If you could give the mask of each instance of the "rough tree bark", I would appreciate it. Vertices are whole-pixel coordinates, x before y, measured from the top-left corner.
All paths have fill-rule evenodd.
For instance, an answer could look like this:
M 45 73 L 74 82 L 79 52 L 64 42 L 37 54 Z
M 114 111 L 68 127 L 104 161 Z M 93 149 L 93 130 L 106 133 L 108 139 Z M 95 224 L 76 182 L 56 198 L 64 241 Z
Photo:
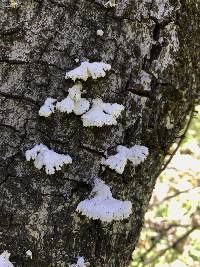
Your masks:
M 1 45 L 0 127 L 1 131 L 0 165 L 1 169 L 0 176 L 0 251 L 8 250 L 12 253 L 10 258 L 15 266 L 41 267 L 56 266 L 67 266 L 71 259 L 79 255 L 84 257 L 94 267 L 122 267 L 127 266 L 139 236 L 144 217 L 155 182 L 170 145 L 176 140 L 179 131 L 186 124 L 186 116 L 192 109 L 198 96 L 198 90 L 200 75 L 199 53 L 200 47 L 199 20 L 200 4 L 198 0 L 118 0 L 115 7 L 103 6 L 108 1 L 98 0 L 18 0 L 16 8 L 5 0 L 0 3 L 1 23 L 0 41 Z M 64 79 L 65 72 L 78 66 L 77 59 L 81 62 L 86 60 L 106 62 L 112 64 L 112 69 L 103 79 L 84 81 L 85 96 L 92 99 L 99 96 L 105 101 L 126 105 L 126 110 L 116 126 L 99 128 L 84 128 L 79 116 L 56 113 L 49 118 L 38 117 L 38 110 L 48 96 L 62 99 L 67 93 L 67 89 L 74 83 Z M 133 212 L 129 219 L 117 222 L 103 223 L 97 220 L 91 220 L 74 212 L 78 204 L 90 194 L 94 177 L 99 177 L 111 187 L 113 194 L 116 198 L 130 200 L 133 205 Z M 149 148 L 150 154 L 147 160 L 135 169 L 129 164 L 121 176 L 107 168 L 103 170 L 100 163 L 102 156 L 113 154 L 118 143 L 129 147 L 135 144 L 142 144 Z M 41 142 L 59 153 L 70 153 L 74 162 L 54 175 L 46 175 L 44 171 L 35 169 L 33 165 L 25 160 L 25 151 Z M 103 29 L 104 33 L 102 37 L 96 35 L 96 29 Z M 29 248 L 33 254 L 32 260 L 25 255 Z

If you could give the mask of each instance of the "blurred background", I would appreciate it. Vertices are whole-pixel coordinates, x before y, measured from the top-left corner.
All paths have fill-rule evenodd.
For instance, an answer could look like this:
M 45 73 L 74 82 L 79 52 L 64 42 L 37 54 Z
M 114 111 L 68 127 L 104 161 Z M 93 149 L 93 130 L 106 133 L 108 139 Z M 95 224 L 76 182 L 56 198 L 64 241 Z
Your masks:
M 173 145 L 169 154 L 175 154 L 171 161 L 163 171 L 157 181 L 145 220 L 144 227 L 137 247 L 133 254 L 133 260 L 129 267 L 189 267 L 200 267 L 200 106 L 197 106 L 192 115 L 192 120 L 188 117 L 188 122 L 189 129 L 186 134 L 184 129 L 177 144 Z M 170 156 L 166 159 L 166 163 L 170 160 Z

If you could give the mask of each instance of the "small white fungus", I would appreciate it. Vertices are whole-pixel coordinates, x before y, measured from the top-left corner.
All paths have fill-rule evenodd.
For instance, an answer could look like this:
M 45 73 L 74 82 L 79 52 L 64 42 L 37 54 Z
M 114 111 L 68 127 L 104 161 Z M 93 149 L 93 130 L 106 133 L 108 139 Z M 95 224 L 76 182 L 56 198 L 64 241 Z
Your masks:
M 105 222 L 110 222 L 113 220 L 122 220 L 129 217 L 132 211 L 132 205 L 130 201 L 124 201 L 118 200 L 114 198 L 113 197 L 109 186 L 105 184 L 102 180 L 98 179 L 95 179 L 95 185 L 91 193 L 91 196 L 95 195 L 94 196 L 93 198 L 84 200 L 78 204 L 76 211 L 83 214 L 90 218 L 95 220 L 98 219 Z
M 10 253 L 7 252 L 9 251 L 5 251 L 1 254 L 0 255 L 0 267 L 14 267 L 14 265 L 9 261 Z
M 61 168 L 65 163 L 66 165 L 72 163 L 72 160 L 70 156 L 69 155 L 59 154 L 53 151 L 54 150 L 49 150 L 45 145 L 41 144 L 40 145 L 36 145 L 31 149 L 26 151 L 26 160 L 29 161 L 32 159 L 34 160 L 34 165 L 37 169 L 41 169 L 44 165 L 45 166 L 45 170 L 47 174 L 54 174 L 55 172 L 55 170 L 61 170 Z
M 41 107 L 39 111 L 39 115 L 42 116 L 47 117 L 51 115 L 53 112 L 54 114 L 54 110 L 55 108 L 54 104 L 56 101 L 56 99 L 51 98 L 47 98 L 45 101 L 44 105 L 42 106 Z
M 73 87 L 69 89 L 69 92 L 68 97 L 59 102 L 57 102 L 56 107 L 56 109 L 62 112 L 70 113 L 73 112 L 77 115 L 81 115 L 87 111 L 89 109 L 90 105 L 89 101 L 87 99 L 83 98 L 81 98 L 81 91 L 82 87 L 81 83 L 76 83 Z
M 104 32 L 104 31 L 100 29 L 98 30 L 97 30 L 96 34 L 99 36 L 103 36 Z
M 69 78 L 73 80 L 74 81 L 77 79 L 81 79 L 85 81 L 90 77 L 92 77 L 92 79 L 96 79 L 102 77 L 103 77 L 106 75 L 106 71 L 108 71 L 111 69 L 111 65 L 110 64 L 106 64 L 102 62 L 96 62 L 90 63 L 86 61 L 84 62 L 82 62 L 80 66 L 66 73 L 65 78 L 67 79 Z
M 32 260 L 32 252 L 33 251 L 30 250 L 26 251 L 27 258 L 28 257 L 30 257 Z
M 144 146 L 136 145 L 135 145 L 131 148 L 127 148 L 123 146 L 119 145 L 117 148 L 117 154 L 109 157 L 105 160 L 102 160 L 102 164 L 107 166 L 112 169 L 116 171 L 117 173 L 122 174 L 126 165 L 128 160 L 132 162 L 134 166 L 138 165 L 146 159 L 149 153 L 148 148 Z
M 70 265 L 70 267 L 89 267 L 90 266 L 89 262 L 85 262 L 84 258 L 82 257 L 78 257 L 77 259 L 77 263 Z
M 117 5 L 115 1 L 116 0 L 109 0 L 109 1 L 104 4 L 104 5 L 106 8 L 111 7 L 116 7 Z
M 105 103 L 99 98 L 93 100 L 93 105 L 91 109 L 81 117 L 83 122 L 83 125 L 86 127 L 94 126 L 101 127 L 105 125 L 117 125 L 117 121 L 116 118 L 118 118 L 123 110 L 124 110 L 124 106 L 116 103 L 112 104 L 108 103 Z

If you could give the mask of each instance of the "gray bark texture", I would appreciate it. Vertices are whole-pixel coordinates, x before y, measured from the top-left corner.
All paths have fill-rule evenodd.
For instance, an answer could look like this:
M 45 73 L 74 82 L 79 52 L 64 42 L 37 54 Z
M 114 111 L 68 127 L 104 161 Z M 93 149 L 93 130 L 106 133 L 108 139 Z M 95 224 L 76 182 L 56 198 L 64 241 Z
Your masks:
M 192 109 L 198 97 L 200 62 L 200 2 L 196 0 L 119 0 L 114 7 L 108 1 L 95 0 L 18 0 L 15 7 L 12 1 L 2 0 L 0 4 L 1 27 L 0 38 L 1 53 L 0 58 L 0 129 L 1 133 L 0 144 L 0 253 L 7 249 L 11 254 L 10 261 L 16 266 L 35 267 L 68 266 L 76 256 L 82 256 L 89 262 L 91 267 L 128 267 L 132 252 L 137 242 L 155 182 L 169 148 L 186 122 L 186 116 Z M 123 104 L 125 109 L 116 126 L 94 127 L 83 127 L 80 116 L 56 112 L 48 118 L 39 117 L 38 110 L 47 97 L 62 99 L 67 96 L 67 91 L 74 83 L 64 78 L 66 72 L 80 65 L 80 61 L 101 61 L 111 64 L 112 68 L 104 78 L 83 82 L 84 95 L 88 100 L 100 97 L 106 102 Z M 127 220 L 104 223 L 98 220 L 92 220 L 75 212 L 78 204 L 89 196 L 95 177 L 99 177 L 109 185 L 114 197 L 123 200 L 130 200 L 134 206 L 132 214 Z M 102 168 L 100 163 L 103 156 L 115 154 L 116 148 L 120 144 L 130 147 L 138 143 L 149 148 L 150 153 L 146 161 L 135 168 L 129 163 L 124 172 L 121 176 L 108 168 Z M 43 169 L 39 170 L 34 167 L 33 162 L 26 162 L 25 151 L 40 142 L 57 152 L 70 155 L 74 162 L 52 175 L 47 175 Z M 104 35 L 99 37 L 96 33 L 97 29 L 103 29 Z M 28 249 L 34 254 L 32 259 L 26 255 Z

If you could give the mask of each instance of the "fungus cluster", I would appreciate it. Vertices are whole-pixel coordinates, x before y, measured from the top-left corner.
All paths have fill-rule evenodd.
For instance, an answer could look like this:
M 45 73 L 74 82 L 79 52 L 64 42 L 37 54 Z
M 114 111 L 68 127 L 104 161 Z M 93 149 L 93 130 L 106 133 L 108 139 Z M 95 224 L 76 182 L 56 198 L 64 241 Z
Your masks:
M 89 109 L 90 105 L 89 101 L 84 98 L 81 98 L 82 83 L 76 83 L 73 87 L 69 88 L 68 92 L 68 96 L 66 98 L 59 102 L 59 100 L 57 103 L 57 99 L 51 98 L 50 97 L 46 99 L 44 105 L 40 107 L 39 114 L 41 116 L 48 117 L 57 110 L 64 113 L 70 113 L 74 112 L 75 115 L 81 115 L 87 111 Z
M 92 101 L 92 106 L 90 110 L 90 102 L 86 99 L 81 97 L 82 84 L 79 82 L 72 87 L 68 89 L 68 97 L 59 102 L 55 99 L 50 97 L 46 99 L 44 105 L 40 107 L 39 114 L 41 116 L 48 117 L 57 110 L 64 113 L 69 113 L 73 112 L 76 115 L 82 115 L 81 118 L 83 122 L 83 127 L 90 127 L 92 126 L 101 127 L 105 125 L 117 125 L 117 121 L 116 119 L 120 116 L 122 111 L 124 110 L 124 106 L 116 103 L 110 104 L 112 103 L 104 103 L 101 98 L 97 98 Z M 96 77 L 98 72 L 99 76 L 100 77 L 104 76 L 104 70 L 108 70 L 110 65 L 101 62 L 97 64 L 97 62 L 92 63 L 84 62 L 91 67 L 87 68 L 90 69 L 90 75 Z M 78 73 L 78 76 L 74 76 L 75 74 L 71 75 L 68 71 L 68 75 L 72 80 L 80 78 L 81 73 L 82 65 L 76 69 L 75 69 L 73 73 Z M 86 72 L 82 70 L 82 74 Z
M 89 100 L 81 97 L 82 91 L 82 85 L 79 80 L 68 91 L 68 96 L 64 99 L 60 101 L 51 97 L 47 98 L 44 104 L 39 111 L 40 116 L 48 117 L 57 110 L 66 113 L 73 113 L 76 115 L 81 115 L 82 122 L 84 127 L 102 127 L 106 125 L 117 125 L 117 119 L 121 114 L 124 109 L 123 105 L 115 103 L 107 103 L 99 98 L 93 99 L 91 109 Z M 114 220 L 122 220 L 131 214 L 132 206 L 131 201 L 124 201 L 116 199 L 113 197 L 109 186 L 104 183 L 101 179 L 95 179 L 94 183 L 94 187 L 91 193 L 90 198 L 80 202 L 77 207 L 76 211 L 94 220 L 99 219 L 104 222 L 110 222 Z M 60 170 L 62 166 L 72 163 L 72 158 L 68 155 L 59 154 L 49 149 L 45 145 L 42 144 L 36 145 L 31 149 L 26 151 L 26 157 L 27 161 L 34 160 L 34 164 L 37 169 L 41 169 L 44 165 L 47 174 L 54 174 L 56 170 Z M 117 173 L 122 174 L 126 165 L 128 160 L 135 166 L 144 161 L 148 155 L 148 148 L 142 146 L 136 145 L 131 148 L 127 148 L 121 145 L 117 147 L 117 154 L 109 157 L 107 159 L 103 159 L 101 163 L 116 171 Z M 91 63 L 87 62 L 82 62 L 80 66 L 66 73 L 65 78 L 70 78 L 75 82 L 77 79 L 85 81 L 90 77 L 96 79 L 105 76 L 106 72 L 111 69 L 111 65 L 101 62 L 95 62 Z M 79 257 L 76 265 L 71 266 L 83 267 L 86 266 L 82 257 Z

